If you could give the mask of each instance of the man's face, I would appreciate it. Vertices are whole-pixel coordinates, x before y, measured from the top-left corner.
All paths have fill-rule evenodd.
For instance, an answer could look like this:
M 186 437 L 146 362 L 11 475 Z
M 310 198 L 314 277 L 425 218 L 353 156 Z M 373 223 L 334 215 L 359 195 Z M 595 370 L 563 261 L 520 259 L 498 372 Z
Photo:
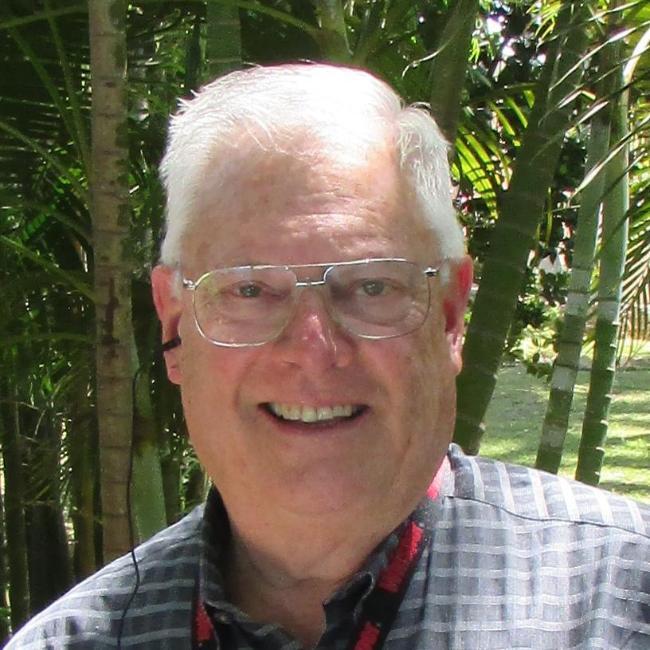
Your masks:
M 423 327 L 403 337 L 367 341 L 344 331 L 330 318 L 318 288 L 303 289 L 295 313 L 280 338 L 259 347 L 231 348 L 215 346 L 201 337 L 192 318 L 191 291 L 174 298 L 170 270 L 159 267 L 153 274 L 154 292 L 166 339 L 181 334 L 182 346 L 166 355 L 170 379 L 180 385 L 189 434 L 199 458 L 220 491 L 229 510 L 256 509 L 261 513 L 280 512 L 299 516 L 349 514 L 357 517 L 379 512 L 397 524 L 422 496 L 443 458 L 451 436 L 455 414 L 455 378 L 460 366 L 459 344 L 463 311 L 471 272 L 466 261 L 456 265 L 446 294 L 438 278 L 431 279 L 431 308 Z M 416 216 L 391 154 L 374 150 L 365 164 L 346 170 L 326 161 L 307 164 L 283 154 L 267 155 L 241 175 L 227 180 L 217 196 L 203 195 L 201 213 L 184 243 L 182 274 L 194 280 L 210 269 L 254 263 L 299 265 L 383 257 L 402 257 L 426 267 L 440 260 L 434 239 Z M 354 414 L 316 423 L 283 419 L 272 412 L 295 407 L 305 410 L 339 406 Z

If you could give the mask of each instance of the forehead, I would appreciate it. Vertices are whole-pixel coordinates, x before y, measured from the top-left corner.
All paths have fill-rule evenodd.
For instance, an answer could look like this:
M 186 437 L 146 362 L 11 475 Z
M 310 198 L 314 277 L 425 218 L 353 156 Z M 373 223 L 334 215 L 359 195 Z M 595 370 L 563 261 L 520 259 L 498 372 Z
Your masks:
M 212 178 L 209 172 L 199 196 L 197 216 L 189 228 L 184 243 L 184 264 L 198 265 L 197 271 L 210 267 L 254 263 L 274 263 L 303 264 L 377 257 L 409 257 L 425 263 L 431 260 L 432 235 L 414 209 L 415 202 L 400 171 L 395 152 L 390 147 L 367 148 L 355 161 L 311 153 L 307 155 L 276 151 L 244 156 L 237 152 L 224 172 L 222 168 Z

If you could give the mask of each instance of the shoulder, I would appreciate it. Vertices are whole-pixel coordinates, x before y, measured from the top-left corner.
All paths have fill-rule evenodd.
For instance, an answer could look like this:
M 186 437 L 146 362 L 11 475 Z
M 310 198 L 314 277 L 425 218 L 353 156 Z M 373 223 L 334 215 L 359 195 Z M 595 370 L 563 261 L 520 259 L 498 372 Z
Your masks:
M 482 458 L 464 456 L 458 447 L 452 447 L 449 454 L 453 483 L 445 492 L 427 561 L 429 581 L 439 596 L 460 607 L 469 625 L 495 620 L 518 644 L 498 643 L 498 647 L 537 647 L 537 643 L 525 637 L 525 631 L 538 633 L 548 647 L 577 647 L 576 638 L 599 643 L 598 647 L 617 648 L 646 647 L 650 633 L 650 507 L 583 484 L 531 469 Z M 511 612 L 518 625 L 511 629 L 508 620 L 500 619 L 504 612 Z
M 609 530 L 637 539 L 641 543 L 650 544 L 650 506 L 571 480 L 529 468 L 480 457 L 465 456 L 457 445 L 451 445 L 449 456 L 454 476 L 453 498 L 464 503 L 467 510 L 479 510 L 484 513 L 492 511 L 502 517 L 517 519 L 523 523 L 527 521 L 532 525 L 544 523 L 591 529 Z
M 647 506 L 579 483 L 526 468 L 466 455 L 454 444 L 449 453 L 450 469 L 438 498 L 430 504 L 434 520 L 431 538 L 409 588 L 398 632 L 415 637 L 410 629 L 426 630 L 426 645 L 408 647 L 432 647 L 437 643 L 444 645 L 451 637 L 467 648 L 605 648 L 617 650 L 647 647 L 650 636 L 650 511 Z
M 202 505 L 177 523 L 160 532 L 130 553 L 112 562 L 79 584 L 27 623 L 8 643 L 7 650 L 75 647 L 80 648 L 114 648 L 118 629 L 122 627 L 124 640 L 137 633 L 139 643 L 164 647 L 155 637 L 162 639 L 188 633 L 191 599 L 198 562 L 200 546 L 200 529 L 203 510 Z M 130 646 L 139 644 L 129 641 Z

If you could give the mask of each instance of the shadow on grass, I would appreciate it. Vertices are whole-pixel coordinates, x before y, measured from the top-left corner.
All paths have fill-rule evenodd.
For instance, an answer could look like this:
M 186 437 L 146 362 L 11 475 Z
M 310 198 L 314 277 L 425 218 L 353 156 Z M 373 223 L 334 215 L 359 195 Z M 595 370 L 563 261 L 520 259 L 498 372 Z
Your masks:
M 632 444 L 644 444 L 644 440 L 646 440 L 647 448 L 650 461 L 650 428 L 646 432 L 643 431 L 631 433 L 627 433 L 623 436 L 615 434 L 612 435 L 607 439 L 611 446 L 616 446 L 627 443 Z M 620 423 L 620 420 L 616 421 Z
M 626 454 L 606 453 L 605 458 L 605 466 L 610 460 L 610 464 L 614 464 L 618 466 L 634 469 L 644 470 L 648 468 L 648 462 L 637 457 Z M 650 483 L 648 487 L 650 488 Z
M 646 501 L 650 501 L 650 368 L 618 372 L 609 421 L 609 437 L 606 442 L 602 487 Z M 500 371 L 496 390 L 486 417 L 486 434 L 483 439 L 480 454 L 511 463 L 533 466 L 537 453 L 549 390 L 549 383 L 527 374 L 522 367 L 508 366 Z M 570 477 L 574 475 L 584 413 L 588 373 L 580 372 L 564 448 L 561 474 Z
M 645 501 L 650 501 L 650 485 L 643 483 L 636 482 L 618 481 L 608 480 L 600 483 L 599 487 L 619 495 L 624 496 L 633 493 L 636 499 L 641 499 Z

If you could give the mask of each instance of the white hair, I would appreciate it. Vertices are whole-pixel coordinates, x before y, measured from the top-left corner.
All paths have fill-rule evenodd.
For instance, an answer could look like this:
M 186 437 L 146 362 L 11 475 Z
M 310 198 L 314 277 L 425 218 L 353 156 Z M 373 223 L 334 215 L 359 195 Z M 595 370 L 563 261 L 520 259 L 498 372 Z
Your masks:
M 325 155 L 328 160 L 350 164 L 362 162 L 371 147 L 384 146 L 392 139 L 406 180 L 414 193 L 415 204 L 428 226 L 434 231 L 440 254 L 444 257 L 460 257 L 464 251 L 464 238 L 451 201 L 451 186 L 447 155 L 448 146 L 435 122 L 425 109 L 414 106 L 406 107 L 388 85 L 366 72 L 357 69 L 321 64 L 288 64 L 269 67 L 257 67 L 231 73 L 203 87 L 192 99 L 182 102 L 179 111 L 171 118 L 167 149 L 161 165 L 161 175 L 167 195 L 166 232 L 161 249 L 161 262 L 174 267 L 180 264 L 183 237 L 198 212 L 208 173 L 211 193 L 219 190 L 219 182 L 243 170 L 232 168 L 241 164 L 241 159 L 228 154 L 238 150 L 242 134 L 249 136 L 245 142 L 259 145 L 258 153 L 277 152 L 298 133 L 310 135 L 302 142 L 311 142 L 314 150 L 304 152 L 305 157 Z

